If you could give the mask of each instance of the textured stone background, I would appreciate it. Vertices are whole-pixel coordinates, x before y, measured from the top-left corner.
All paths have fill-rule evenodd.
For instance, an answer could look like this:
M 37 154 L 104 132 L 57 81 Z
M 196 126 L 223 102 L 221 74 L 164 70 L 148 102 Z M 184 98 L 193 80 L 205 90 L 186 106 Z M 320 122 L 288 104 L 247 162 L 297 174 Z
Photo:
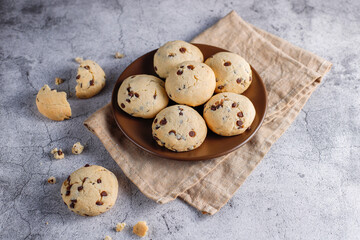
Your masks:
M 106 234 L 116 239 L 135 239 L 129 227 L 125 232 L 117 233 L 112 229 L 118 221 L 125 221 L 131 226 L 139 220 L 147 220 L 151 228 L 147 239 L 360 239 L 360 79 L 360 2 L 356 0 L 348 1 L 315 1 L 311 2 L 294 0 L 238 1 L 117 1 L 8 1 L 0 0 L 0 165 L 0 239 L 102 239 Z M 180 200 L 164 205 L 159 205 L 146 198 L 123 174 L 96 137 L 83 127 L 82 123 L 89 115 L 109 101 L 113 85 L 119 75 L 130 62 L 145 53 L 158 47 L 167 41 L 177 39 L 190 40 L 234 9 L 247 21 L 331 61 L 334 65 L 324 82 L 313 95 L 294 123 L 273 147 L 262 162 L 224 208 L 215 216 L 204 216 Z M 118 176 L 121 194 L 114 208 L 107 213 L 93 218 L 80 217 L 68 211 L 59 194 L 60 184 L 68 174 L 87 163 L 98 164 L 110 169 Z M 77 65 L 72 59 L 78 56 L 95 60 L 103 67 L 107 75 L 107 85 L 101 93 L 92 99 L 80 100 L 74 96 L 75 77 Z M 68 92 L 74 119 L 62 122 L 52 122 L 39 114 L 35 104 L 35 94 L 44 84 Z M 70 153 L 71 146 L 77 140 L 87 145 L 83 155 L 75 156 Z M 62 160 L 53 160 L 48 153 L 54 147 L 62 147 L 67 157 Z M 52 175 L 57 176 L 57 185 L 48 185 L 45 180 Z M 55 86 L 54 77 L 66 78 L 65 84 Z M 123 59 L 114 59 L 113 55 L 118 50 L 127 56 Z

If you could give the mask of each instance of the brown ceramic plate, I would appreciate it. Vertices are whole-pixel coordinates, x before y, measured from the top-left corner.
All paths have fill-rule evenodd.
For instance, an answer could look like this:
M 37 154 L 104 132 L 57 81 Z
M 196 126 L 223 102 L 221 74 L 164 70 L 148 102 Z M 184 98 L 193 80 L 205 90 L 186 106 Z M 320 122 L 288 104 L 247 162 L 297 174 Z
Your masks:
M 113 90 L 112 97 L 112 107 L 114 117 L 118 125 L 121 130 L 129 140 L 142 149 L 157 156 L 170 159 L 191 161 L 206 160 L 221 156 L 231 152 L 238 148 L 250 140 L 261 126 L 265 116 L 267 105 L 267 96 L 264 84 L 256 71 L 252 67 L 252 77 L 253 81 L 249 88 L 242 94 L 246 96 L 253 102 L 256 110 L 256 116 L 249 130 L 240 135 L 229 137 L 220 136 L 209 130 L 206 139 L 200 147 L 191 151 L 178 153 L 170 151 L 164 147 L 160 147 L 152 138 L 152 123 L 153 119 L 145 119 L 133 117 L 121 110 L 117 103 L 117 98 L 118 90 L 123 80 L 132 75 L 139 74 L 148 74 L 157 76 L 153 68 L 153 57 L 156 51 L 156 49 L 142 56 L 130 64 L 123 72 L 118 79 Z M 195 44 L 202 52 L 205 59 L 218 52 L 227 51 L 217 47 L 201 44 Z M 202 116 L 203 106 L 196 108 Z M 169 105 L 176 104 L 170 101 Z

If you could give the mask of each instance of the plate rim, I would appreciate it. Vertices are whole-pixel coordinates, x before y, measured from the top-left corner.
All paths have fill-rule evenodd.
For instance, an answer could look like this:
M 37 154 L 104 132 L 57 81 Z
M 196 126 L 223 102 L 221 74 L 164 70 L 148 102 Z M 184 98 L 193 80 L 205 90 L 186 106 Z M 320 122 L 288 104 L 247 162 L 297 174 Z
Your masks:
M 181 161 L 202 161 L 209 160 L 226 155 L 238 149 L 251 140 L 261 127 L 267 114 L 268 106 L 268 95 L 265 84 L 260 76 L 256 70 L 249 64 L 251 68 L 253 74 L 257 74 L 256 75 L 264 89 L 265 97 L 264 95 L 265 103 L 265 107 L 263 116 L 260 120 L 259 124 L 251 135 L 241 143 L 232 148 L 225 151 L 214 154 L 196 157 L 192 157 L 187 159 L 176 157 L 176 153 L 170 157 L 168 156 L 164 156 L 157 152 L 152 151 L 149 149 L 143 146 L 128 135 L 122 128 L 118 122 L 115 116 L 116 107 L 114 106 L 115 102 L 113 101 L 116 93 L 116 96 L 121 83 L 117 89 L 116 87 L 122 75 L 130 65 L 139 59 L 150 53 L 155 52 L 159 49 L 157 48 L 146 53 L 137 58 L 127 65 L 125 69 L 121 73 L 117 79 L 113 88 L 111 99 L 111 105 L 112 115 L 117 125 L 117 126 L 126 137 L 129 140 L 138 147 L 151 155 L 167 159 Z M 206 44 L 190 43 L 196 46 L 213 47 L 220 49 L 225 52 L 231 52 L 227 50 L 219 47 Z M 209 132 L 211 130 L 207 127 Z M 223 137 L 228 137 L 226 136 L 220 136 Z M 159 76 L 153 75 L 157 77 Z M 167 150 L 171 152 L 173 151 Z

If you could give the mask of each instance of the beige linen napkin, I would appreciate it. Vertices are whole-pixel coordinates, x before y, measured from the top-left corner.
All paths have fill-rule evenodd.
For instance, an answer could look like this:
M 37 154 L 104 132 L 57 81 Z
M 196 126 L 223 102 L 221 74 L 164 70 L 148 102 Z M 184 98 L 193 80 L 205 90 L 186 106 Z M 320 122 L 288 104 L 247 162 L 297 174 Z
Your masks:
M 205 213 L 214 214 L 227 202 L 269 150 L 271 146 L 286 130 L 296 117 L 312 93 L 321 81 L 323 76 L 331 69 L 331 63 L 314 54 L 292 45 L 284 40 L 248 24 L 233 11 L 214 25 L 191 41 L 217 46 L 239 54 L 245 58 L 257 71 L 265 82 L 268 95 L 268 113 L 263 125 L 252 140 L 236 151 L 222 157 L 206 161 L 194 162 L 186 162 L 163 159 L 150 155 L 134 145 L 119 130 L 113 118 L 110 105 L 105 106 L 87 119 L 83 124 L 99 138 L 107 150 L 129 179 L 148 197 L 159 203 L 166 203 L 173 200 L 179 196 L 191 205 Z

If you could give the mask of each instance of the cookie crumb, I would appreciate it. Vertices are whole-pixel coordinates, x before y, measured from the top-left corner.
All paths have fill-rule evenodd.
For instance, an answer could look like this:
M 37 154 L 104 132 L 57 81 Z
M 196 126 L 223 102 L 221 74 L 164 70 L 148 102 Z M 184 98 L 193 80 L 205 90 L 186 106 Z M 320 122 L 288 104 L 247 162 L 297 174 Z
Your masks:
M 58 85 L 62 84 L 64 81 L 62 78 L 55 78 L 55 84 Z
M 104 240 L 111 240 L 113 239 L 109 236 L 105 236 Z
M 125 56 L 125 55 L 118 52 L 115 53 L 115 58 L 118 59 L 124 58 Z
M 56 159 L 63 159 L 64 157 L 64 152 L 63 154 L 62 149 L 59 149 L 55 148 L 51 150 L 51 154 L 53 154 L 53 157 Z
M 49 184 L 55 184 L 56 182 L 56 178 L 53 176 L 52 176 L 48 178 L 47 181 Z
M 45 224 L 48 225 L 50 223 L 46 222 Z
M 83 58 L 79 57 L 77 57 L 76 56 L 75 61 L 80 64 L 84 61 Z
M 125 228 L 126 224 L 127 223 L 123 222 L 121 223 L 117 223 L 116 228 L 116 232 L 120 232 Z
M 145 221 L 139 221 L 133 228 L 133 233 L 140 237 L 144 237 L 146 234 L 148 230 L 148 226 L 147 226 Z
M 84 147 L 80 142 L 76 142 L 73 146 L 72 149 L 72 153 L 75 154 L 81 154 L 83 151 Z

